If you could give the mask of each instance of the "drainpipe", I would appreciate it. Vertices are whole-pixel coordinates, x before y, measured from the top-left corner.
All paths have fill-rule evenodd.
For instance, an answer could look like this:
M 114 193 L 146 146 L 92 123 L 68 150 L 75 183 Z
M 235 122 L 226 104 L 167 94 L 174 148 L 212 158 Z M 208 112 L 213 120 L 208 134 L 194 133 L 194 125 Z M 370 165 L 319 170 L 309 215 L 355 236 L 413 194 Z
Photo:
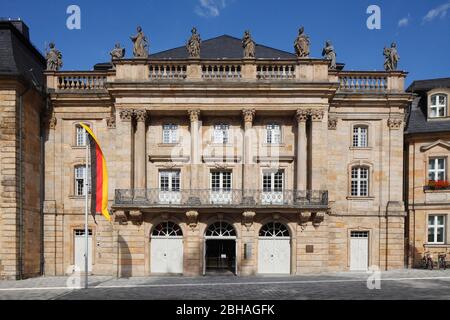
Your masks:
M 40 270 L 39 272 L 42 277 L 44 274 L 44 268 L 45 264 L 44 255 L 44 205 L 45 189 L 44 191 L 45 183 L 45 159 L 44 155 L 45 149 L 45 129 L 44 122 L 45 116 L 43 112 L 40 112 L 40 166 L 39 170 L 40 186 L 40 200 L 39 198 L 40 204 Z M 45 102 L 46 110 L 48 110 L 48 97 L 45 97 Z

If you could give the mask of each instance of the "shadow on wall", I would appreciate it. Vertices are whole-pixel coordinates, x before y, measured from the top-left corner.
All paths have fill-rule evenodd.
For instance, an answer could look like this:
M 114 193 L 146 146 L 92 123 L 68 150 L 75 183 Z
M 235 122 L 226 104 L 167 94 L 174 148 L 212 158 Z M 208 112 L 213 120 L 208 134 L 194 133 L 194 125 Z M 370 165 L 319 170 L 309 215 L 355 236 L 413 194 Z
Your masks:
M 121 236 L 119 234 L 118 239 L 118 259 L 119 277 L 123 278 L 127 278 L 132 277 L 132 259 L 130 250 L 126 240 Z

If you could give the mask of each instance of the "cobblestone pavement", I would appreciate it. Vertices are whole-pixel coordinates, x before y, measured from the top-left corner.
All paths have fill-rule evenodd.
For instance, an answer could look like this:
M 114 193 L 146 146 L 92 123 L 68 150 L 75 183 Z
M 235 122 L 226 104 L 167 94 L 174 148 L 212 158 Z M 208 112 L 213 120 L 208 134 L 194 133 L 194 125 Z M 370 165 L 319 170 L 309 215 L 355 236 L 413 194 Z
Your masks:
M 119 299 L 123 300 L 156 299 L 271 299 L 276 300 L 299 299 L 444 299 L 450 299 L 450 270 L 400 270 L 381 273 L 381 288 L 371 290 L 367 288 L 368 273 L 334 273 L 294 276 L 250 276 L 246 277 L 224 276 L 189 277 L 170 276 L 162 277 L 117 278 L 94 276 L 90 277 L 89 282 L 90 286 L 88 290 L 67 288 L 68 277 L 43 277 L 18 281 L 0 281 L 0 300 L 12 299 Z

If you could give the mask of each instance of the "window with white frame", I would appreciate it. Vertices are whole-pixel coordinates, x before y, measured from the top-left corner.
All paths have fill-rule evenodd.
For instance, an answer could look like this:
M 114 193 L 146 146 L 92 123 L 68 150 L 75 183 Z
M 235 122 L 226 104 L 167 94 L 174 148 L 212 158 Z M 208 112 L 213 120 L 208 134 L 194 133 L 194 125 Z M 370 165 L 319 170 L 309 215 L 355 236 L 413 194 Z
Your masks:
M 430 158 L 428 164 L 428 174 L 429 180 L 434 181 L 445 180 L 446 178 L 446 160 L 443 156 L 438 158 Z
M 86 166 L 84 165 L 78 165 L 80 166 L 75 166 L 74 173 L 75 187 L 74 185 L 75 195 L 77 196 L 81 196 L 85 195 L 85 186 L 86 188 L 85 182 L 86 174 L 85 176 L 86 170 Z M 90 167 L 88 167 L 87 175 L 88 191 L 90 194 L 91 190 L 91 184 Z
M 351 196 L 359 196 L 363 197 L 369 195 L 369 168 L 365 167 L 353 167 L 351 171 Z
M 447 115 L 447 96 L 443 94 L 436 94 L 431 96 L 430 102 L 430 117 L 433 118 L 442 117 L 446 117 Z
M 232 172 L 230 171 L 212 171 L 211 174 L 211 190 L 215 192 L 226 191 L 231 191 L 232 181 Z
M 229 141 L 229 131 L 230 127 L 229 124 L 219 123 L 221 124 L 218 124 L 214 125 L 213 142 L 219 144 L 227 144 Z
M 76 146 L 86 146 L 87 138 L 87 133 L 85 129 L 82 126 L 78 125 L 76 127 Z
M 429 215 L 428 218 L 428 243 L 442 244 L 445 240 L 445 215 Z
M 279 124 L 271 123 L 266 126 L 266 143 L 269 144 L 277 144 L 281 143 L 281 128 Z
M 284 172 L 281 170 L 277 171 L 264 171 L 263 174 L 263 191 L 266 192 L 282 192 L 283 190 L 284 178 Z
M 159 172 L 160 184 L 160 190 L 162 191 L 166 191 L 175 192 L 180 191 L 180 171 L 178 170 L 163 170 Z
M 178 125 L 170 123 L 168 124 L 164 124 L 163 127 L 163 143 L 166 144 L 170 144 L 177 143 L 178 141 Z
M 368 146 L 368 127 L 366 126 L 354 126 L 353 129 L 353 141 L 352 146 L 354 147 L 358 147 L 363 148 Z

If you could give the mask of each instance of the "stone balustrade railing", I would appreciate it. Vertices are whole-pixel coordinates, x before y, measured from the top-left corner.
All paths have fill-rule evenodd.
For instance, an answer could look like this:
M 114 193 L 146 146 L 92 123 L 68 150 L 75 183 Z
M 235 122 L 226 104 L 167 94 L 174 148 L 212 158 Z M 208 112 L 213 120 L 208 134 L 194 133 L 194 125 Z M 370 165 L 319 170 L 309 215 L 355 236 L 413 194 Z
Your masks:
M 290 60 L 247 60 L 176 60 L 126 59 L 115 62 L 115 68 L 107 71 L 92 71 L 72 72 L 68 71 L 46 72 L 47 80 L 47 88 L 59 91 L 81 91 L 106 90 L 106 83 L 123 82 L 150 82 L 166 80 L 193 81 L 209 81 L 213 80 L 228 81 L 289 81 L 302 83 L 309 82 L 326 83 L 338 83 L 338 92 L 367 92 L 371 93 L 384 92 L 403 92 L 406 73 L 401 71 L 386 72 L 382 71 L 352 71 L 328 70 L 328 64 L 325 60 L 312 59 Z
M 107 77 L 106 73 L 98 72 L 59 72 L 56 79 L 56 89 L 61 91 L 68 90 L 100 90 L 105 88 Z

